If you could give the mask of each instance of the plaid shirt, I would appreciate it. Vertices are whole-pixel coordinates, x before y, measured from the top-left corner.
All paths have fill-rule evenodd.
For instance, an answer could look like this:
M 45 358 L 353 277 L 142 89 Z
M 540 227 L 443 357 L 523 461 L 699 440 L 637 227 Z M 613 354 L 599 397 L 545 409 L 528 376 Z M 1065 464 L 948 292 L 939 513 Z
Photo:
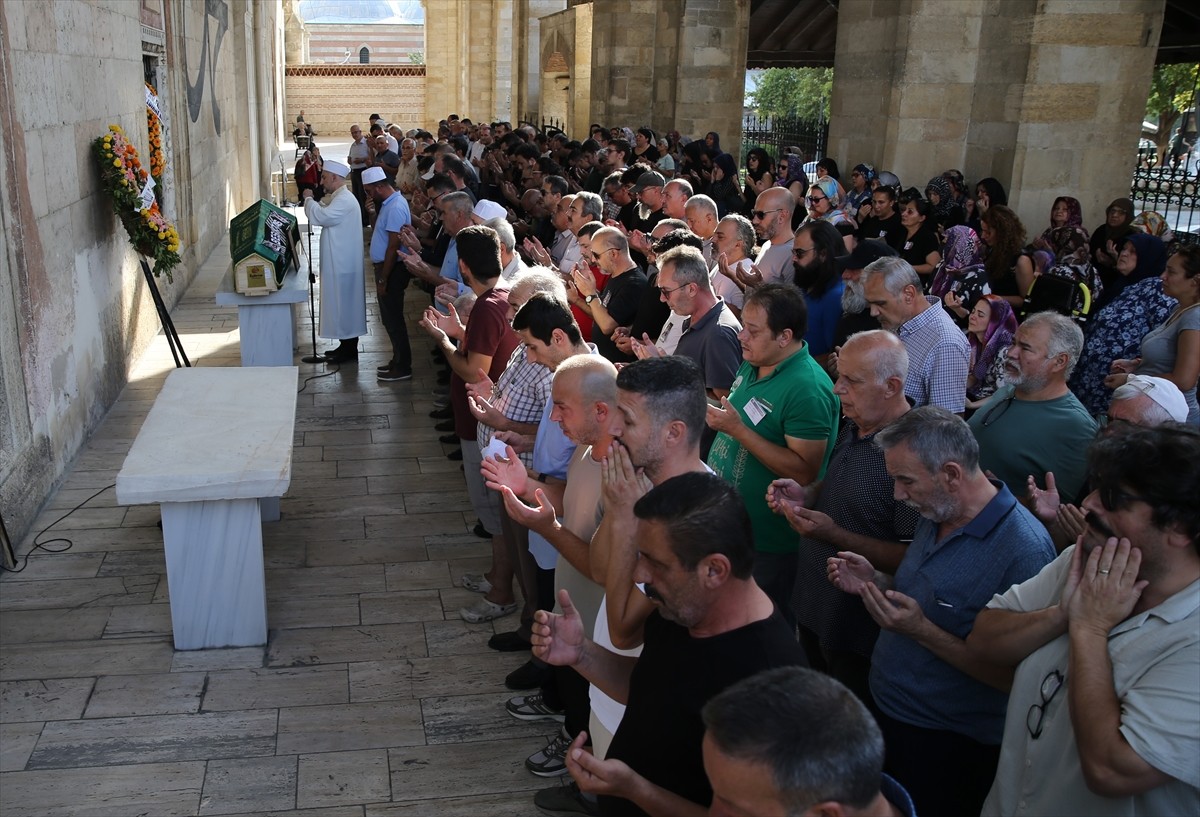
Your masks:
M 920 314 L 903 323 L 896 332 L 909 353 L 909 368 L 904 390 L 906 395 L 914 401 L 915 406 L 937 405 L 953 413 L 964 413 L 970 353 L 965 334 L 949 317 L 936 298 L 925 296 L 930 306 Z
M 512 422 L 536 424 L 541 420 L 544 408 L 550 397 L 553 373 L 543 365 L 529 362 L 526 352 L 527 346 L 522 343 L 515 348 L 503 372 L 495 383 L 490 400 L 493 406 Z M 477 442 L 481 450 L 489 444 L 495 429 L 480 422 L 477 426 Z M 531 467 L 532 452 L 519 454 L 520 459 L 527 467 Z

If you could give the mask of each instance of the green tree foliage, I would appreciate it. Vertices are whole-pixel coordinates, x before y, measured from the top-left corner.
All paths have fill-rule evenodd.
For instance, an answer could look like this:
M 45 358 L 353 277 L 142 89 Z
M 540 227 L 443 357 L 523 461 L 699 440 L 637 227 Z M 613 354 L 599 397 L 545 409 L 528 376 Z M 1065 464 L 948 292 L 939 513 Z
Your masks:
M 747 103 L 761 116 L 797 116 L 808 119 L 828 119 L 833 76 L 833 70 L 829 68 L 769 68 L 759 77 Z
M 1181 113 L 1195 108 L 1197 83 L 1200 78 L 1200 63 L 1182 63 L 1155 66 L 1150 92 L 1146 108 L 1146 118 L 1156 123 L 1157 127 L 1154 139 L 1158 147 L 1159 161 L 1163 160 Z

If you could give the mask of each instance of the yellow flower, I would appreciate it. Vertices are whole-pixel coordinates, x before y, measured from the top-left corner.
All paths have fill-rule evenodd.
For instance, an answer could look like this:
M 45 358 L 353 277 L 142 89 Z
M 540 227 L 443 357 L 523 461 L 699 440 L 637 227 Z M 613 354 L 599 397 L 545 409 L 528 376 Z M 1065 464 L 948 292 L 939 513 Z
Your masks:
M 121 167 L 122 163 L 119 159 L 115 159 L 113 162 L 114 167 Z

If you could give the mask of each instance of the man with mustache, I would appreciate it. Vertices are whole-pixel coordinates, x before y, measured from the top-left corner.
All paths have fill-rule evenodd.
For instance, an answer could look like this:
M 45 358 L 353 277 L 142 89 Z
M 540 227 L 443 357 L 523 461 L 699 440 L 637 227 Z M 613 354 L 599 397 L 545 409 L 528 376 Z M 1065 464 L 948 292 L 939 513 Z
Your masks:
M 706 815 L 713 794 L 703 768 L 701 709 L 710 698 L 732 684 L 767 668 L 804 664 L 803 656 L 782 616 L 752 577 L 754 549 L 749 517 L 737 490 L 715 475 L 691 472 L 670 478 L 641 497 L 633 507 L 637 522 L 633 541 L 638 557 L 633 579 L 642 583 L 655 608 L 644 623 L 645 644 L 640 657 L 618 656 L 585 638 L 583 625 L 566 592 L 560 593 L 562 616 L 539 610 L 534 633 L 535 653 L 550 664 L 573 666 L 591 682 L 628 707 L 605 760 L 599 760 L 582 748 L 587 736 L 581 733 L 567 752 L 567 766 L 581 789 L 600 794 L 600 812 L 605 815 Z
M 1004 385 L 972 415 L 969 424 L 980 446 L 980 466 L 1005 483 L 1015 495 L 1027 489 L 1029 476 L 1053 472 L 1061 502 L 1077 503 L 1086 474 L 1086 451 L 1097 430 L 1097 424 L 1066 384 L 1084 346 L 1083 331 L 1069 318 L 1055 312 L 1042 312 L 1029 316 L 1018 328 L 1006 356 Z
M 1084 499 L 1085 527 L 1077 542 L 1036 576 L 995 597 L 979 615 L 965 652 L 1014 670 L 999 768 L 982 814 L 1191 814 L 1200 810 L 1200 592 L 1200 431 L 1176 424 L 1148 428 L 1131 427 L 1096 439 L 1089 454 L 1091 493 Z
M 829 560 L 829 579 L 843 591 L 857 593 L 882 630 L 871 657 L 870 688 L 887 748 L 886 770 L 911 793 L 918 814 L 951 817 L 978 813 L 995 773 L 1005 721 L 1006 695 L 969 675 L 950 656 L 963 651 L 977 613 L 997 594 L 1039 573 L 1056 555 L 1047 532 L 1040 522 L 1020 504 L 1003 483 L 989 479 L 979 468 L 978 445 L 965 422 L 939 407 L 927 406 L 912 410 L 875 434 L 875 443 L 883 450 L 886 469 L 895 482 L 894 495 L 918 510 L 922 518 L 893 578 L 877 572 L 868 559 L 847 550 Z M 991 677 L 981 661 L 975 677 Z

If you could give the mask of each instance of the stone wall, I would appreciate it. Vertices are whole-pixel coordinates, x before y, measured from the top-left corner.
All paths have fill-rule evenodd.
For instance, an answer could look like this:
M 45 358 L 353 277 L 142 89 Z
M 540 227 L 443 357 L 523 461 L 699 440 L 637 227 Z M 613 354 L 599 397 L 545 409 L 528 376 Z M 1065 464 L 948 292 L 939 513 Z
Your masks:
M 1113 198 L 1127 193 L 1163 16 L 1163 0 L 926 0 L 904 3 L 845 0 L 840 3 L 829 151 L 845 168 L 863 160 L 898 174 L 905 185 L 922 188 L 930 178 L 949 168 L 960 168 L 970 181 L 993 175 L 1010 191 L 1010 201 L 1033 236 L 1048 224 L 1050 206 L 1058 195 L 1073 195 L 1080 200 L 1088 229 L 1103 221 L 1103 207 Z
M 360 48 L 367 47 L 369 52 L 369 64 L 413 64 L 410 56 L 415 53 L 424 54 L 424 26 L 420 24 L 406 24 L 337 25 L 309 23 L 305 25 L 308 39 L 308 62 L 332 64 L 360 64 Z
M 58 2 L 0 3 L 0 116 L 5 123 L 5 148 L 0 166 L 0 230 L 6 238 L 0 256 L 0 510 L 14 539 L 22 538 L 63 472 L 124 387 L 130 365 L 160 329 L 135 255 L 98 181 L 90 144 L 112 123 L 121 123 L 144 157 L 147 145 L 143 76 L 142 2 Z M 160 54 L 159 92 L 164 114 L 170 180 L 167 209 L 181 231 L 183 261 L 171 283 L 161 281 L 164 299 L 173 306 L 201 262 L 224 236 L 228 219 L 270 187 L 263 173 L 273 155 L 282 115 L 282 89 L 276 86 L 274 65 L 282 61 L 279 2 L 225 0 L 216 7 L 224 18 L 205 16 L 206 4 L 169 0 L 162 8 L 163 38 L 146 46 L 147 54 Z
M 406 130 L 413 127 L 429 127 L 425 110 L 426 78 L 425 66 L 346 65 L 342 66 L 288 66 L 286 70 L 286 106 L 288 121 L 294 122 L 297 113 L 304 109 L 306 119 L 322 137 L 349 142 L 349 127 L 356 122 L 366 129 L 370 114 L 379 113 L 388 121 L 399 125 Z

